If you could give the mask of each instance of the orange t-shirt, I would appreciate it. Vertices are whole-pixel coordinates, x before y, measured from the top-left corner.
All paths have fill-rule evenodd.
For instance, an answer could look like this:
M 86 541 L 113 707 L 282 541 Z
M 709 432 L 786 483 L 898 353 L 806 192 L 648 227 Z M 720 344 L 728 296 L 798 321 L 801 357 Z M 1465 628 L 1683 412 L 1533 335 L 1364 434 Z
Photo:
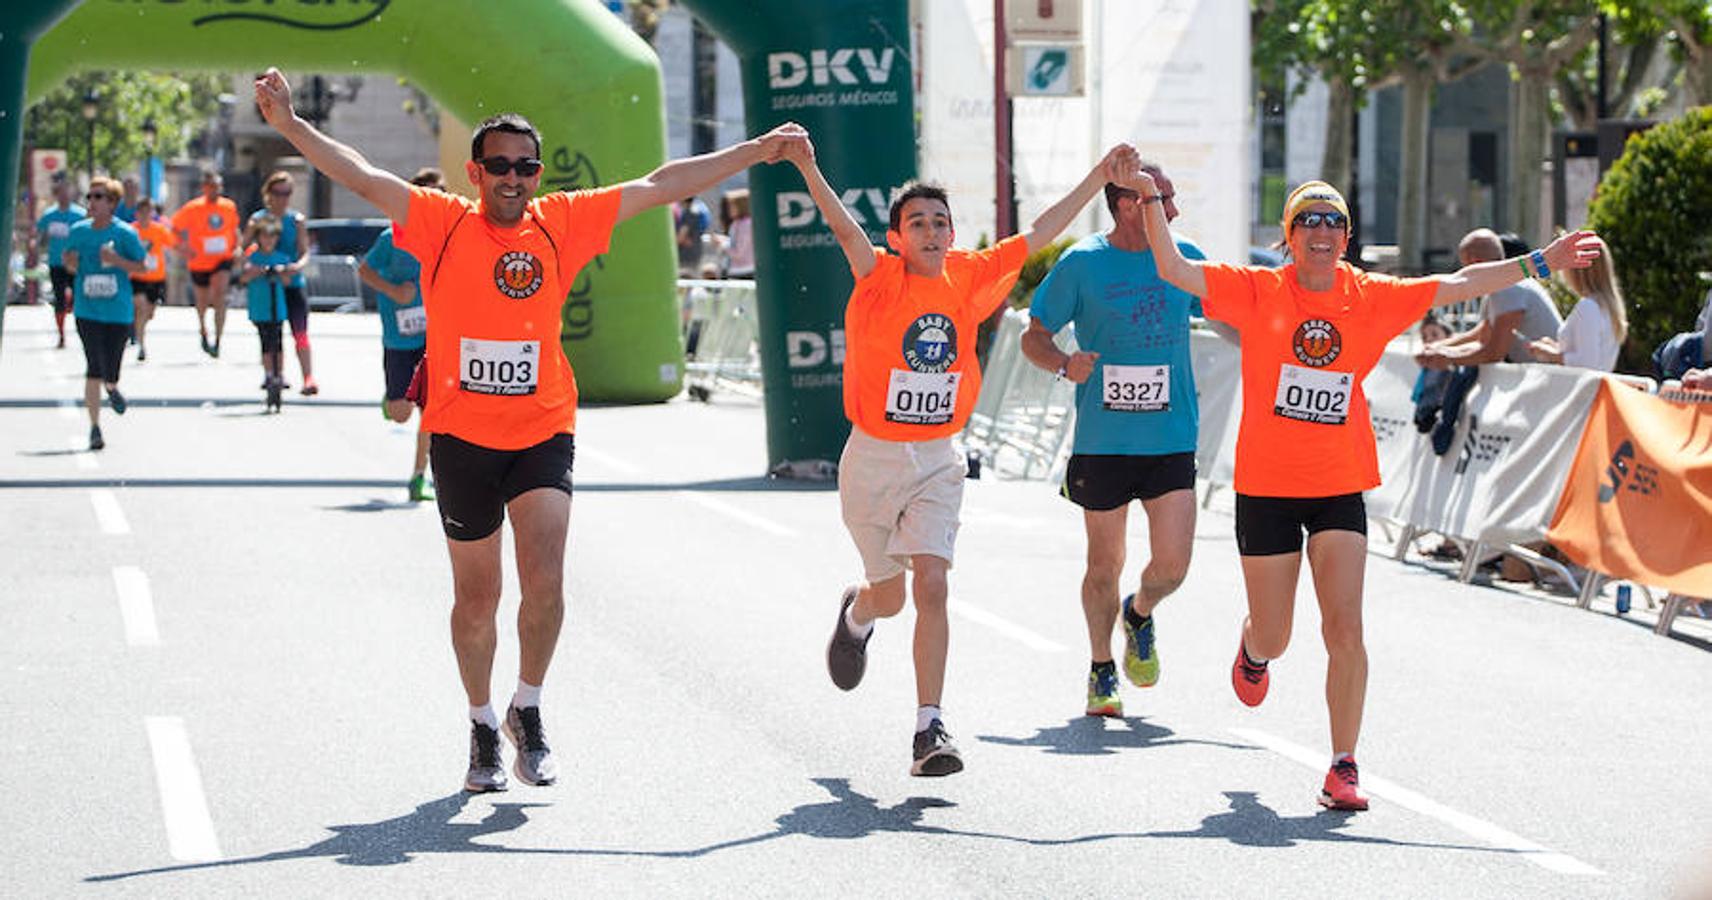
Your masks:
M 222 196 L 211 202 L 200 195 L 179 208 L 173 215 L 171 220 L 173 231 L 187 234 L 188 242 L 186 248 L 190 254 L 187 264 L 188 269 L 193 272 L 211 271 L 221 263 L 232 259 L 237 252 L 239 219 L 237 209 L 232 200 Z
M 1435 278 L 1403 279 L 1368 273 L 1339 262 L 1334 288 L 1323 292 L 1307 292 L 1297 281 L 1295 263 L 1279 269 L 1212 264 L 1203 266 L 1208 289 L 1202 305 L 1206 315 L 1240 330 L 1243 407 L 1236 451 L 1234 489 L 1245 495 L 1268 497 L 1328 497 L 1368 490 L 1380 484 L 1376 446 L 1362 381 L 1379 360 L 1388 342 L 1420 319 L 1431 306 L 1439 284 Z
M 843 395 L 846 415 L 854 425 L 873 437 L 896 441 L 922 441 L 954 434 L 966 424 L 980 389 L 981 372 L 975 354 L 976 328 L 1002 304 L 1028 255 L 1026 239 L 1014 235 L 983 251 L 950 250 L 946 255 L 943 272 L 937 279 L 908 274 L 902 259 L 878 249 L 875 269 L 856 283 L 845 311 L 846 352 L 843 370 Z
M 166 277 L 164 249 L 176 243 L 176 237 L 168 227 L 158 219 L 136 227 L 139 238 L 147 245 L 144 271 L 131 276 L 131 280 L 152 283 L 164 281 Z
M 423 428 L 498 450 L 519 450 L 575 429 L 577 390 L 573 371 L 561 345 L 561 309 L 580 269 L 607 250 L 620 205 L 620 186 L 572 192 L 556 192 L 531 200 L 520 224 L 503 228 L 488 221 L 479 204 L 459 196 L 413 186 L 406 221 L 394 224 L 394 246 L 420 260 L 422 292 L 430 326 L 427 339 L 428 404 L 423 415 Z

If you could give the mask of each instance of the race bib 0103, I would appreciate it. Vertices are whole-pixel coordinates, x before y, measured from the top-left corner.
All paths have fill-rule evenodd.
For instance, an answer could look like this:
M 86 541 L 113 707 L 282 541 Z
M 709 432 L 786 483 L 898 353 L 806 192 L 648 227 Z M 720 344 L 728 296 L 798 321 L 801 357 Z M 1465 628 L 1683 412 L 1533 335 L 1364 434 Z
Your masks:
M 1283 363 L 1276 394 L 1274 413 L 1281 417 L 1319 424 L 1342 425 L 1346 423 L 1349 413 L 1355 377 L 1350 373 L 1312 369 Z
M 1117 365 L 1107 364 L 1102 367 L 1102 404 L 1104 409 L 1120 412 L 1145 412 L 1168 411 L 1170 407 L 1170 365 Z
M 885 421 L 921 425 L 937 425 L 951 422 L 955 416 L 961 373 L 944 372 L 935 373 L 893 369 L 889 381 L 885 412 Z
M 465 338 L 460 340 L 460 386 L 462 390 L 473 393 L 506 396 L 517 396 L 535 394 L 539 378 L 540 341 L 502 341 Z
M 225 254 L 228 250 L 228 243 L 227 238 L 223 235 L 204 238 L 202 242 L 202 252 L 207 255 Z
M 397 309 L 395 313 L 397 327 L 400 334 L 404 336 L 413 336 L 425 333 L 427 326 L 427 319 L 425 307 L 419 304 L 411 307 Z
M 86 297 L 93 299 L 108 299 L 118 296 L 119 292 L 118 280 L 116 276 L 110 273 L 97 273 L 84 276 L 83 283 L 83 292 Z

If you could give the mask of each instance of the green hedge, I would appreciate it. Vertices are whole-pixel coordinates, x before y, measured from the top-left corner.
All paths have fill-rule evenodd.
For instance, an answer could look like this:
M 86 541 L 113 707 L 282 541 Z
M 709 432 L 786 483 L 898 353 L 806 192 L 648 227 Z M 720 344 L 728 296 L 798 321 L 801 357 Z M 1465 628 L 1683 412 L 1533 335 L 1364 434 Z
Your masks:
M 1650 351 L 1676 332 L 1691 330 L 1708 288 L 1697 275 L 1712 268 L 1712 107 L 1700 107 L 1630 138 L 1623 154 L 1601 180 L 1587 223 L 1611 246 L 1630 317 L 1630 333 L 1618 368 L 1628 371 L 1651 372 Z

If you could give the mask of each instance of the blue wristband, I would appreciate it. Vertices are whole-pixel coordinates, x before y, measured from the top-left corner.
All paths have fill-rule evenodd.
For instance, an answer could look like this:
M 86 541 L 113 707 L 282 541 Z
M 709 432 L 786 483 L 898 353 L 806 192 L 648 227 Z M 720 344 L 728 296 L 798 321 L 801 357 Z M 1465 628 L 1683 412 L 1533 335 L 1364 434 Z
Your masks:
M 1534 264 L 1539 278 L 1549 278 L 1551 273 L 1541 250 L 1536 249 L 1530 252 L 1530 259 Z

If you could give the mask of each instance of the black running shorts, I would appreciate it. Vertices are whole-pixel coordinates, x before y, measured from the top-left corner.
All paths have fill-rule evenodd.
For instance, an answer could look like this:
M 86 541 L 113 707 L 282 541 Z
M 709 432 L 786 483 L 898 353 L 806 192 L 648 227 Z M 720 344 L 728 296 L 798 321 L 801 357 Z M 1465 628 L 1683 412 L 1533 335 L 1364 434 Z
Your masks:
M 307 334 L 309 308 L 304 288 L 287 286 L 284 290 L 288 319 L 294 336 L 299 336 L 299 340 Z
M 283 348 L 283 332 L 284 324 L 278 321 L 253 323 L 257 329 L 262 353 L 281 353 Z
M 78 317 L 75 321 L 76 331 L 82 343 L 86 358 L 86 378 L 97 379 L 109 384 L 118 383 L 122 359 L 130 337 L 130 325 L 123 323 L 114 323 Z
M 206 287 L 210 285 L 213 272 L 230 272 L 233 266 L 232 260 L 228 259 L 222 261 L 209 270 L 203 271 L 190 271 L 191 278 L 195 286 Z
M 417 366 L 424 356 L 425 348 L 407 349 L 383 348 L 383 362 L 386 389 L 385 398 L 390 401 L 406 399 L 406 395 Z
M 133 293 L 142 295 L 155 306 L 163 305 L 165 299 L 166 284 L 165 280 L 149 282 L 132 280 Z
M 51 296 L 50 300 L 56 312 L 69 313 L 72 308 L 73 287 L 75 280 L 75 276 L 69 269 L 62 266 L 49 266 Z
M 503 522 L 505 505 L 529 490 L 546 487 L 572 493 L 572 466 L 574 458 L 574 434 L 559 434 L 531 447 L 512 451 L 488 449 L 447 434 L 435 433 L 430 438 L 430 458 L 443 530 L 449 539 L 460 541 L 480 540 L 494 533 Z
M 1175 490 L 1193 489 L 1196 476 L 1196 460 L 1193 452 L 1155 455 L 1073 455 L 1068 464 L 1061 494 L 1086 510 L 1105 511 L 1123 507 L 1133 500 L 1148 501 Z
M 1236 535 L 1240 556 L 1264 556 L 1299 552 L 1302 548 L 1304 531 L 1308 536 L 1327 530 L 1351 531 L 1366 536 L 1367 530 L 1364 495 L 1357 493 L 1317 498 L 1287 498 L 1251 496 L 1237 493 L 1235 506 Z

